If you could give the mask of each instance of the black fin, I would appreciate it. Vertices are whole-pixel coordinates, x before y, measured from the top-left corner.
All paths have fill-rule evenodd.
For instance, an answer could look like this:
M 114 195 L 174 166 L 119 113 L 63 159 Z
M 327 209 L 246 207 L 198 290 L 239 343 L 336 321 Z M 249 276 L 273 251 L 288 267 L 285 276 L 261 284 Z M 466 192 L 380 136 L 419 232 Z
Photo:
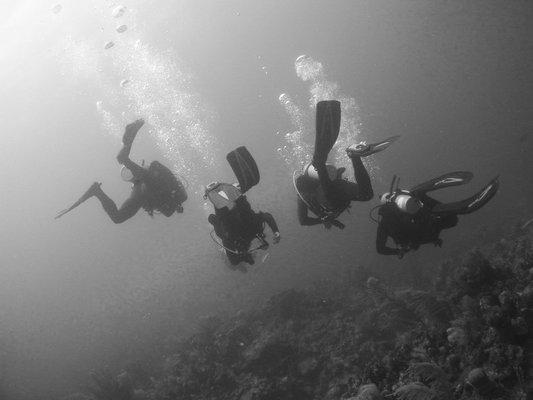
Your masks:
M 340 102 L 335 100 L 319 101 L 316 106 L 316 127 L 315 144 L 313 160 L 314 162 L 325 163 L 329 153 L 336 141 L 339 135 L 341 118 L 341 111 Z
M 95 195 L 95 191 L 100 187 L 101 183 L 96 182 L 91 185 L 91 186 L 79 199 L 68 208 L 61 211 L 56 215 L 54 219 L 58 219 L 62 217 L 64 215 L 68 213 Z
M 436 205 L 432 210 L 433 213 L 444 214 L 452 213 L 453 214 L 469 214 L 479 209 L 489 202 L 499 189 L 499 180 L 497 176 L 479 192 L 467 199 L 450 203 Z
M 415 186 L 409 190 L 414 196 L 436 190 L 448 187 L 462 185 L 470 182 L 473 177 L 473 173 L 466 171 L 457 171 L 445 174 Z
M 252 187 L 258 184 L 260 180 L 259 170 L 255 161 L 245 146 L 241 146 L 227 154 L 226 158 L 238 180 L 241 192 L 244 193 L 248 191 Z

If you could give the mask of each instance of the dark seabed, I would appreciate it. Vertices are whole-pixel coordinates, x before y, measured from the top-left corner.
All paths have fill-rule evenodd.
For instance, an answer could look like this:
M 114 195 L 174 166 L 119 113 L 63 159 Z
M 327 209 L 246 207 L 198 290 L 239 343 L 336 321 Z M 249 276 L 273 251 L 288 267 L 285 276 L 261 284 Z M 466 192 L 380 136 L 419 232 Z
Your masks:
M 476 367 L 484 367 L 488 375 L 477 371 L 478 386 L 505 388 L 499 398 L 519 398 L 533 363 L 531 303 L 533 258 L 527 232 L 514 229 L 533 217 L 533 136 L 533 1 L 393 1 L 371 0 L 306 1 L 106 0 L 25 1 L 3 0 L 0 5 L 0 119 L 3 123 L 0 252 L 0 399 L 92 399 L 88 387 L 105 386 L 113 399 L 281 399 L 348 398 L 357 394 L 357 385 L 374 382 L 386 394 L 417 380 L 445 396 L 483 395 L 483 388 L 454 388 Z M 368 203 L 356 203 L 340 219 L 347 227 L 343 230 L 299 226 L 291 174 L 309 161 L 314 139 L 315 103 L 328 99 L 341 100 L 343 117 L 340 136 L 331 158 L 348 167 L 343 148 L 355 142 L 402 135 L 386 152 L 367 158 L 376 197 Z M 444 247 L 424 246 L 400 260 L 375 254 L 376 225 L 367 216 L 396 173 L 405 188 L 455 169 L 472 171 L 475 177 L 469 185 L 445 190 L 436 197 L 448 201 L 469 196 L 499 173 L 502 187 L 496 197 L 478 212 L 460 218 L 459 226 L 443 233 Z M 202 197 L 206 183 L 235 180 L 224 156 L 241 144 L 251 151 L 261 171 L 261 183 L 247 195 L 255 209 L 271 212 L 279 222 L 282 240 L 244 274 L 227 268 L 224 255 L 211 239 L 207 217 L 212 207 Z M 187 181 L 189 195 L 183 215 L 149 217 L 142 211 L 124 224 L 113 225 L 94 198 L 58 221 L 53 217 L 96 181 L 119 203 L 129 195 L 129 184 L 122 181 L 116 158 L 124 125 L 142 116 L 147 121 L 133 147 L 133 160 L 161 160 Z M 448 374 L 447 387 L 435 387 L 435 374 Z M 465 336 L 484 344 L 481 348 L 463 342 Z M 499 316 L 481 314 L 483 303 L 494 313 Z M 494 328 L 496 338 L 481 334 Z

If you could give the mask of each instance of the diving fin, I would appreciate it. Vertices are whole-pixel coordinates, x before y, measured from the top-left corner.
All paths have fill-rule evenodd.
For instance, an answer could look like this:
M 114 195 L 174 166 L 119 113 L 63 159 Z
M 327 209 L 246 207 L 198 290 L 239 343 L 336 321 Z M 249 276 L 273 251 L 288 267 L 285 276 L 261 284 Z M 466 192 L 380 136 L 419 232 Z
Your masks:
M 83 203 L 87 200 L 95 195 L 95 191 L 99 189 L 100 189 L 101 183 L 96 182 L 91 185 L 91 186 L 79 199 L 68 208 L 61 211 L 56 215 L 54 219 L 57 219 L 61 217 L 74 209 Z
M 245 146 L 241 146 L 227 154 L 226 158 L 239 182 L 240 189 L 243 194 L 251 188 L 259 183 L 260 179 L 259 171 L 255 161 Z
M 335 100 L 319 101 L 316 106 L 316 124 L 315 145 L 313 159 L 313 163 L 326 163 L 328 155 L 335 143 L 339 135 L 341 118 L 341 111 L 340 102 Z
M 491 181 L 481 190 L 470 198 L 460 201 L 436 205 L 431 211 L 438 214 L 469 214 L 479 209 L 489 202 L 499 189 L 499 178 L 497 177 Z
M 123 135 L 122 141 L 125 146 L 131 146 L 138 132 L 144 124 L 144 120 L 143 119 L 139 119 L 131 123 L 126 126 L 125 131 Z
M 414 196 L 436 190 L 448 187 L 462 185 L 470 182 L 473 177 L 473 173 L 466 171 L 455 171 L 432 179 L 428 181 L 415 186 L 409 190 Z
M 363 143 L 356 145 L 349 146 L 346 150 L 348 157 L 365 157 L 377 153 L 386 149 L 402 135 L 395 135 L 379 142 L 370 144 L 367 145 Z

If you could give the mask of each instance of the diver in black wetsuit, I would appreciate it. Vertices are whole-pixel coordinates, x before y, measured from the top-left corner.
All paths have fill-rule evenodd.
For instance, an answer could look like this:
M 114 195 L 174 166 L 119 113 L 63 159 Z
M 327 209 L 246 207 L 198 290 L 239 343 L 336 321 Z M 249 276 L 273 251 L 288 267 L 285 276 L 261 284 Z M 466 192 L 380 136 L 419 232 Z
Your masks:
M 253 211 L 245 195 L 248 190 L 259 183 L 260 179 L 259 169 L 254 159 L 243 145 L 227 154 L 226 158 L 237 178 L 239 184 L 233 184 L 214 182 L 207 186 L 204 198 L 209 199 L 214 207 L 215 213 L 209 215 L 208 220 L 213 226 L 216 234 L 222 241 L 222 245 L 231 264 L 236 269 L 246 272 L 246 268 L 238 263 L 245 262 L 251 265 L 255 263 L 252 254 L 255 249 L 250 249 L 253 240 L 258 239 L 261 244 L 259 248 L 264 249 L 268 248 L 268 243 L 265 239 L 264 230 L 265 224 L 269 226 L 273 233 L 273 242 L 278 243 L 281 238 L 276 222 L 270 213 Z
M 383 205 L 379 207 L 379 220 L 376 239 L 376 248 L 378 253 L 384 255 L 396 255 L 401 259 L 407 251 L 416 250 L 423 244 L 431 243 L 441 248 L 442 240 L 439 236 L 442 230 L 451 228 L 457 225 L 459 215 L 472 213 L 482 207 L 491 200 L 498 190 L 499 186 L 499 179 L 495 178 L 479 192 L 467 199 L 451 203 L 442 203 L 427 195 L 427 192 L 446 187 L 465 184 L 470 181 L 473 175 L 468 172 L 458 171 L 435 178 L 408 191 L 397 189 L 381 196 L 381 201 Z M 387 247 L 387 241 L 389 237 L 395 242 L 396 248 Z
M 308 176 L 304 175 L 299 178 L 302 189 L 312 190 L 313 186 L 318 190 L 319 184 L 324 193 L 326 202 L 324 206 L 331 210 L 337 210 L 341 212 L 350 206 L 351 201 L 370 201 L 373 197 L 373 191 L 369 175 L 361 160 L 360 155 L 348 152 L 348 156 L 351 158 L 356 182 L 352 182 L 342 178 L 344 168 L 337 169 L 331 165 L 326 165 L 325 161 L 321 160 L 313 160 L 312 165 L 317 172 L 318 176 L 318 181 Z M 334 218 L 320 218 L 309 217 L 308 213 L 309 209 L 302 199 L 298 196 L 298 216 L 300 224 L 304 226 L 310 226 L 320 224 L 324 224 L 327 229 L 333 225 L 343 230 L 344 224 Z
M 343 230 L 344 225 L 335 219 L 348 207 L 352 201 L 369 201 L 374 197 L 370 178 L 361 159 L 362 158 L 383 150 L 389 146 L 398 136 L 393 137 L 379 143 L 367 145 L 362 143 L 348 147 L 346 151 L 352 163 L 356 182 L 351 182 L 341 177 L 346 168 L 337 168 L 330 164 L 326 164 L 329 153 L 338 138 L 340 127 L 341 113 L 340 102 L 334 100 L 317 102 L 316 115 L 316 126 L 315 145 L 312 163 L 305 168 L 303 173 L 295 179 L 295 186 L 298 193 L 298 216 L 300 224 L 307 226 L 322 224 L 328 229 L 333 225 Z M 310 209 L 317 217 L 309 217 L 308 213 Z
M 270 213 L 266 212 L 254 212 L 251 207 L 245 196 L 241 195 L 235 202 L 235 206 L 231 210 L 227 207 L 219 208 L 215 208 L 215 214 L 209 214 L 208 221 L 213 225 L 215 232 L 222 242 L 231 265 L 236 266 L 243 261 L 251 265 L 255 263 L 252 254 L 249 252 L 251 244 L 254 239 L 259 239 L 262 243 L 260 247 L 262 250 L 268 248 L 264 233 L 265 224 L 269 226 L 273 233 L 273 241 L 275 244 L 279 243 L 281 236 L 276 221 Z M 240 270 L 246 273 L 246 268 L 241 265 Z
M 147 169 L 130 160 L 129 156 L 133 142 L 139 130 L 144 124 L 144 120 L 140 119 L 127 125 L 123 137 L 123 146 L 117 156 L 117 160 L 123 167 L 123 174 L 127 176 L 125 180 L 132 182 L 132 190 L 129 198 L 118 208 L 115 203 L 101 188 L 101 183 L 94 182 L 79 200 L 70 207 L 60 212 L 55 219 L 59 218 L 92 197 L 97 197 L 105 211 L 114 223 L 121 223 L 131 218 L 142 208 L 151 216 L 157 211 L 168 217 L 175 213 L 183 213 L 182 203 L 187 199 L 186 191 L 182 184 L 172 173 L 168 168 L 156 161 L 152 162 Z

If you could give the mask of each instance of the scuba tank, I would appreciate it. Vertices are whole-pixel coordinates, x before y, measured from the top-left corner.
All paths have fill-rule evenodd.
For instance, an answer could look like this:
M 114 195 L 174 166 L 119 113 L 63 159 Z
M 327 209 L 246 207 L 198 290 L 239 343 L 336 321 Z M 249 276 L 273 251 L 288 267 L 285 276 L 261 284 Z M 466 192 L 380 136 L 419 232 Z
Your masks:
M 180 204 L 187 200 L 187 194 L 184 186 L 180 180 L 172 173 L 172 171 L 162 164 L 157 161 L 152 161 L 148 169 L 148 173 L 145 179 L 145 183 L 152 193 L 162 200 L 169 196 L 176 202 Z
M 399 178 L 397 181 L 395 175 L 391 184 L 390 191 L 386 193 L 381 196 L 381 201 L 382 205 L 394 203 L 399 210 L 405 213 L 412 215 L 416 214 L 423 206 L 422 202 L 411 194 L 409 191 L 403 190 L 398 188 Z M 395 181 L 397 184 L 396 189 L 393 189 Z
M 174 175 L 170 169 L 157 161 L 153 161 L 148 168 L 145 168 L 146 173 L 141 180 L 148 188 L 150 208 L 157 209 L 161 206 L 168 203 L 181 206 L 181 204 L 187 200 L 187 192 L 182 182 Z M 136 179 L 132 171 L 125 166 L 122 166 L 120 174 L 122 179 L 127 182 L 134 183 Z M 142 165 L 144 168 L 144 160 Z
M 133 182 L 134 180 L 134 176 L 130 169 L 129 170 L 126 166 L 122 166 L 120 174 L 123 181 L 128 182 Z

